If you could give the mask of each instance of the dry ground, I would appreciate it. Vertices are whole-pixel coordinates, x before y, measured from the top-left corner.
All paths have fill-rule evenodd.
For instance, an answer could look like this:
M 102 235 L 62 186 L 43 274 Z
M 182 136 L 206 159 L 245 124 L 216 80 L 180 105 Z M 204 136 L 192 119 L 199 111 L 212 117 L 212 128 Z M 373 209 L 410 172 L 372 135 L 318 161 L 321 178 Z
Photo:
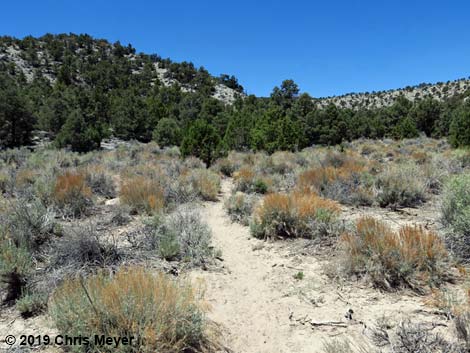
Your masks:
M 382 293 L 365 285 L 344 285 L 329 278 L 325 273 L 330 261 L 326 255 L 311 256 L 312 250 L 306 241 L 267 242 L 250 237 L 249 228 L 230 221 L 223 207 L 223 199 L 228 197 L 232 185 L 230 180 L 224 180 L 222 186 L 221 201 L 204 204 L 204 218 L 212 229 L 214 245 L 223 251 L 223 271 L 196 271 L 192 276 L 205 280 L 207 287 L 207 299 L 213 307 L 211 318 L 225 328 L 224 342 L 235 352 L 254 353 L 321 352 L 324 341 L 336 337 L 348 337 L 359 344 L 364 341 L 370 327 L 379 319 L 385 317 L 396 323 L 407 317 L 421 321 L 431 322 L 447 325 L 445 318 L 434 314 L 434 308 L 425 305 L 426 298 L 408 292 L 392 293 Z M 370 211 L 366 209 L 347 213 L 353 218 Z M 404 213 L 401 222 L 413 221 L 409 213 Z M 351 308 L 354 312 L 351 321 L 344 316 Z M 300 280 L 293 278 L 299 272 L 303 272 L 304 278 Z M 394 219 L 392 223 L 400 220 Z
M 451 325 L 444 316 L 436 314 L 435 309 L 426 304 L 427 297 L 418 296 L 410 292 L 384 293 L 360 283 L 348 284 L 337 281 L 327 276 L 327 270 L 334 262 L 329 254 L 312 246 L 311 242 L 302 239 L 282 241 L 261 241 L 250 236 L 249 228 L 230 221 L 223 207 L 223 201 L 228 197 L 233 186 L 231 179 L 223 179 L 220 199 L 216 202 L 204 202 L 202 215 L 212 230 L 214 246 L 222 251 L 222 260 L 218 266 L 207 271 L 193 270 L 189 275 L 195 280 L 203 280 L 206 286 L 206 297 L 212 308 L 210 318 L 222 327 L 224 345 L 234 352 L 245 353 L 255 353 L 322 352 L 323 342 L 335 338 L 348 338 L 360 345 L 370 333 L 369 328 L 384 317 L 395 325 L 406 317 L 418 321 L 439 323 L 436 329 L 447 333 Z M 0 311 L 0 349 L 8 348 L 3 340 L 6 334 L 46 334 L 55 335 L 51 322 L 44 316 L 23 320 L 13 308 Z M 351 220 L 365 213 L 371 213 L 396 225 L 417 222 L 433 227 L 432 221 L 435 217 L 435 203 L 430 203 L 421 210 L 410 209 L 400 213 L 366 208 L 344 208 L 343 219 Z M 58 352 L 59 348 L 46 348 L 45 352 Z M 352 320 L 345 317 L 349 310 L 353 311 Z M 293 278 L 299 272 L 303 273 L 304 279 Z

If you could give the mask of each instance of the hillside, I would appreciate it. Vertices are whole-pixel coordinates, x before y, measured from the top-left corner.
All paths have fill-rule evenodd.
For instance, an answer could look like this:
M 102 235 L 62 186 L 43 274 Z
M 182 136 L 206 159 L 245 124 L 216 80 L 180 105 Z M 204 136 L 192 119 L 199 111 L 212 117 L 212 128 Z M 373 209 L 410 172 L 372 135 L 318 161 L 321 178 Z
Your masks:
M 10 37 L 0 37 L 0 68 L 8 70 L 12 76 L 23 76 L 28 83 L 32 82 L 35 77 L 43 77 L 52 84 L 56 82 L 59 77 L 67 73 L 72 83 L 93 85 L 94 81 L 89 70 L 94 67 L 103 67 L 106 63 L 115 64 L 121 61 L 125 63 L 127 73 L 138 76 L 150 75 L 153 83 L 158 82 L 166 86 L 179 85 L 184 92 L 197 92 L 201 89 L 206 89 L 211 96 L 229 104 L 233 103 L 237 96 L 243 95 L 243 87 L 233 80 L 233 76 L 223 75 L 218 78 L 212 76 L 202 67 L 198 69 L 191 62 L 175 63 L 168 59 L 163 59 L 159 56 L 154 54 L 150 55 L 136 52 L 132 45 L 122 46 L 119 42 L 113 43 L 100 39 L 94 39 L 87 35 L 48 35 L 39 38 L 27 37 L 22 40 L 15 39 Z
M 390 106 L 396 101 L 398 97 L 402 96 L 411 101 L 422 100 L 428 98 L 434 99 L 440 101 L 444 101 L 453 97 L 466 93 L 470 88 L 470 78 L 464 78 L 455 81 L 439 82 L 434 84 L 424 83 L 414 86 L 409 86 L 404 88 L 387 90 L 385 91 L 358 93 L 351 93 L 343 95 L 321 98 L 315 100 L 320 107 L 325 107 L 331 103 L 341 108 L 356 109 L 369 109 L 380 108 Z
M 94 38 L 88 35 L 63 34 L 55 35 L 48 34 L 38 38 L 28 37 L 21 39 L 0 36 L 0 149 L 31 145 L 34 130 L 38 130 L 50 137 L 56 147 L 67 148 L 77 152 L 86 152 L 101 148 L 103 139 L 113 137 L 125 141 L 156 142 L 161 147 L 178 146 L 183 156 L 196 155 L 208 165 L 231 150 L 274 152 L 280 150 L 296 151 L 314 145 L 334 145 L 360 138 L 380 139 L 384 138 L 403 139 L 424 135 L 439 138 L 448 137 L 453 147 L 470 145 L 470 129 L 469 79 L 431 85 L 426 84 L 397 90 L 315 99 L 306 93 L 301 93 L 300 87 L 292 80 L 284 80 L 280 86 L 274 87 L 269 97 L 246 96 L 236 77 L 225 74 L 215 77 L 202 67 L 197 68 L 190 62 L 177 63 L 154 54 L 137 53 L 133 47 Z

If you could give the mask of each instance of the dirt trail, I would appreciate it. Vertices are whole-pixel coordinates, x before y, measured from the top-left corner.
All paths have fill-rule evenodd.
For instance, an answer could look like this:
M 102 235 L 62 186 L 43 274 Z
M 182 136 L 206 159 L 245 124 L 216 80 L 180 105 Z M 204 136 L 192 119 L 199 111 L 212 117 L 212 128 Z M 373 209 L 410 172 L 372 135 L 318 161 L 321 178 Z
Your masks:
M 231 183 L 228 179 L 222 182 L 222 193 L 221 202 L 206 203 L 203 212 L 205 220 L 212 229 L 214 245 L 222 251 L 224 262 L 225 271 L 217 272 L 198 273 L 198 277 L 202 277 L 206 280 L 208 298 L 213 307 L 212 319 L 224 325 L 228 332 L 228 345 L 236 352 L 311 352 L 305 346 L 305 337 L 299 338 L 292 334 L 291 323 L 289 319 L 290 310 L 288 301 L 282 298 L 280 293 L 273 290 L 274 285 L 271 281 L 273 266 L 286 262 L 275 253 L 270 254 L 270 259 L 264 256 L 262 249 L 256 250 L 256 246 L 261 247 L 264 242 L 251 238 L 249 232 L 249 228 L 230 221 L 223 207 L 223 201 L 230 194 Z
M 212 307 L 210 318 L 224 327 L 224 343 L 236 353 L 291 353 L 323 352 L 323 342 L 336 338 L 348 337 L 354 342 L 363 342 L 368 326 L 379 318 L 388 316 L 396 320 L 407 316 L 424 321 L 436 321 L 434 317 L 423 303 L 423 298 L 403 293 L 399 294 L 381 293 L 371 288 L 357 285 L 341 287 L 325 275 L 322 260 L 310 255 L 302 254 L 302 244 L 299 248 L 297 242 L 266 242 L 250 237 L 249 228 L 236 223 L 232 223 L 223 208 L 223 201 L 229 196 L 232 185 L 231 180 L 223 180 L 220 202 L 204 202 L 203 217 L 213 231 L 213 241 L 216 248 L 222 250 L 223 267 L 222 271 L 194 271 L 193 278 L 203 279 L 207 287 L 206 296 Z M 325 326 L 311 327 L 310 321 L 321 323 L 332 321 L 344 321 L 344 327 Z M 344 315 L 350 309 L 354 309 L 354 320 L 347 320 Z M 304 272 L 304 280 L 294 280 L 294 275 L 300 271 Z

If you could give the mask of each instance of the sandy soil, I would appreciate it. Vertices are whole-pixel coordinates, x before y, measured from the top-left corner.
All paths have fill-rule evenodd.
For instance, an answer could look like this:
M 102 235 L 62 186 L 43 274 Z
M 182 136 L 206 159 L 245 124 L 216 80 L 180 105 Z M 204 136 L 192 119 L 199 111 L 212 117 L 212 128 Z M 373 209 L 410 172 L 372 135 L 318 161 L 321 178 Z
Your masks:
M 223 208 L 223 200 L 229 195 L 232 185 L 229 180 L 223 180 L 221 202 L 204 203 L 203 216 L 212 229 L 214 245 L 222 251 L 223 271 L 195 271 L 192 277 L 205 280 L 207 288 L 207 298 L 212 307 L 211 318 L 225 328 L 224 343 L 235 352 L 253 353 L 322 352 L 323 341 L 345 337 L 359 344 L 364 342 L 370 328 L 383 316 L 396 325 L 406 316 L 418 321 L 447 323 L 444 318 L 433 313 L 434 309 L 424 305 L 425 298 L 409 293 L 383 293 L 361 284 L 342 285 L 325 275 L 325 265 L 330 262 L 325 256 L 311 256 L 308 242 L 302 240 L 279 242 L 266 242 L 250 237 L 249 228 L 230 221 Z M 294 275 L 301 271 L 305 274 L 302 280 L 295 279 Z M 354 313 L 351 320 L 344 316 L 351 308 Z M 338 323 L 334 325 L 321 325 L 330 322 Z

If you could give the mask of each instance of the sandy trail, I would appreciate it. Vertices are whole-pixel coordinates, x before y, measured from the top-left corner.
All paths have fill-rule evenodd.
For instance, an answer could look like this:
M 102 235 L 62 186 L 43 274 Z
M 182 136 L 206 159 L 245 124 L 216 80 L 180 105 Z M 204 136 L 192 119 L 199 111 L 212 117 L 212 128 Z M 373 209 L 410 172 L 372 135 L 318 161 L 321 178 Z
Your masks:
M 267 242 L 252 238 L 249 233 L 249 228 L 230 221 L 223 207 L 224 200 L 229 196 L 233 181 L 227 179 L 222 182 L 222 189 L 220 201 L 204 203 L 202 215 L 212 230 L 214 246 L 222 251 L 223 267 L 221 271 L 207 271 L 197 270 L 192 273 L 193 278 L 203 279 L 207 287 L 206 296 L 212 307 L 210 318 L 224 327 L 224 343 L 236 353 L 291 353 L 323 352 L 323 342 L 338 338 L 347 338 L 356 343 L 363 343 L 369 327 L 382 317 L 391 317 L 396 324 L 403 318 L 409 317 L 423 321 L 439 321 L 424 303 L 424 298 L 408 293 L 383 293 L 358 283 L 350 286 L 342 286 L 325 275 L 324 266 L 327 260 L 304 253 L 302 240 Z M 342 321 L 345 327 L 334 327 L 330 326 L 312 327 L 310 321 L 319 322 Z M 354 320 L 346 320 L 345 315 L 349 309 L 354 309 Z M 296 280 L 293 276 L 301 270 L 304 274 L 304 280 Z
M 250 237 L 249 228 L 236 223 L 232 223 L 223 208 L 223 201 L 229 195 L 232 184 L 230 180 L 224 180 L 222 184 L 222 194 L 220 202 L 206 203 L 203 212 L 203 216 L 211 228 L 215 247 L 222 250 L 225 271 L 217 272 L 197 272 L 196 276 L 204 278 L 207 286 L 207 296 L 213 308 L 211 318 L 215 321 L 222 324 L 227 330 L 226 344 L 236 352 L 256 353 L 267 352 L 314 352 L 318 345 L 309 344 L 305 336 L 296 334 L 289 318 L 293 306 L 299 307 L 306 305 L 297 298 L 291 298 L 284 296 L 282 292 L 276 290 L 277 284 L 272 270 L 287 261 L 279 253 L 268 252 L 264 249 L 256 249 L 264 246 L 265 242 Z

